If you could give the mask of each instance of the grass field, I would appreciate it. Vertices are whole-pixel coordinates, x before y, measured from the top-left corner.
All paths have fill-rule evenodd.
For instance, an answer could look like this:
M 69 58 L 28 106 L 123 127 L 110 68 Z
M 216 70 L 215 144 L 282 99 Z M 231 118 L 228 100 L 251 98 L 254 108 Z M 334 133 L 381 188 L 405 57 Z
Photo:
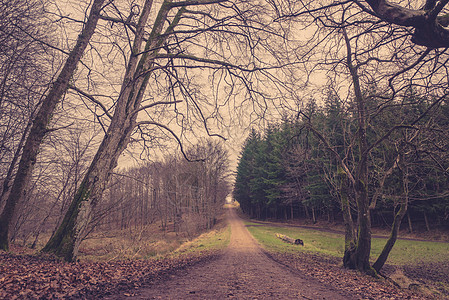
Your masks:
M 303 251 L 328 255 L 338 257 L 343 257 L 344 249 L 344 236 L 339 234 L 310 229 L 291 227 L 277 227 L 266 225 L 261 225 L 257 223 L 246 222 L 248 229 L 251 233 L 267 250 L 279 252 L 292 252 Z M 395 245 L 389 256 L 387 263 L 395 265 L 414 264 L 432 262 L 445 262 L 449 261 L 449 243 L 416 241 L 406 240 L 397 240 Z M 386 239 L 380 238 L 372 238 L 372 244 L 371 259 L 376 259 L 385 245 Z M 287 235 L 293 238 L 301 238 L 304 242 L 304 247 L 288 244 L 275 237 L 275 233 L 279 233 Z

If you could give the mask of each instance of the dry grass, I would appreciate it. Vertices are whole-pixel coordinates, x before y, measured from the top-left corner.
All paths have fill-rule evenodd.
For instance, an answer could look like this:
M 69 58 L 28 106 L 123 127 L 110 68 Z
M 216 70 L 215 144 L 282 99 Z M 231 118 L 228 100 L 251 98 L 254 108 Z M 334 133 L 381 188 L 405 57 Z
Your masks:
M 226 222 L 222 215 L 218 221 L 216 226 L 211 230 L 206 232 L 198 232 L 194 235 L 190 232 L 182 232 L 176 233 L 172 231 L 165 231 L 157 224 L 153 224 L 137 229 L 129 229 L 124 231 L 106 232 L 97 233 L 93 235 L 81 245 L 79 258 L 82 260 L 87 260 L 104 261 L 120 259 L 142 259 L 155 258 L 167 255 L 173 253 L 178 249 L 183 249 L 183 252 L 188 251 L 216 250 L 222 246 L 226 239 Z M 174 228 L 170 223 L 168 228 Z
M 82 261 L 102 261 L 157 258 L 173 253 L 183 245 L 184 251 L 201 251 L 210 248 L 213 250 L 226 246 L 226 240 L 228 240 L 226 228 L 228 226 L 223 213 L 218 219 L 217 223 L 212 230 L 208 231 L 203 230 L 195 223 L 193 218 L 186 218 L 181 228 L 182 231 L 177 233 L 173 231 L 174 225 L 169 223 L 165 231 L 161 226 L 159 222 L 141 227 L 130 227 L 124 230 L 118 230 L 98 231 L 91 233 L 87 239 L 81 244 L 78 258 Z M 42 248 L 51 236 L 43 233 L 40 237 L 34 252 Z
M 165 232 L 156 223 L 139 228 L 128 229 L 121 231 L 98 232 L 92 235 L 81 244 L 79 258 L 82 260 L 89 260 L 104 261 L 120 259 L 145 259 L 166 254 L 175 250 L 182 244 L 189 239 L 183 235 L 172 232 Z

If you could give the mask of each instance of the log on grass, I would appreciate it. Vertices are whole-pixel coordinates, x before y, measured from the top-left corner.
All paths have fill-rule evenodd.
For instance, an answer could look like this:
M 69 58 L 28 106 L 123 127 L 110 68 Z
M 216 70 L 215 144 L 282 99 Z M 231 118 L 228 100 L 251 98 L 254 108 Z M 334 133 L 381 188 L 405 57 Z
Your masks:
M 296 245 L 302 245 L 304 246 L 303 240 L 299 239 L 295 239 L 282 234 L 276 233 L 276 237 L 277 237 L 282 240 L 288 243 Z

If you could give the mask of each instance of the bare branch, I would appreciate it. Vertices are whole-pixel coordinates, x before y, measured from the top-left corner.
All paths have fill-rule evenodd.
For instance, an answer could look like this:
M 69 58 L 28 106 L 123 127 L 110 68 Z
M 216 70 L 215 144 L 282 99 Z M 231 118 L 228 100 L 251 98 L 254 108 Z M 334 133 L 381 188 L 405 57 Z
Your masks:
M 237 69 L 246 72 L 254 72 L 267 70 L 280 69 L 284 67 L 296 64 L 295 62 L 291 63 L 285 63 L 287 64 L 265 67 L 261 67 L 247 68 L 242 66 L 229 63 L 224 61 L 204 58 L 199 57 L 191 55 L 181 54 L 182 53 L 176 54 L 165 53 L 163 54 L 158 54 L 155 58 L 164 59 L 185 59 L 208 64 L 221 66 L 223 67 Z
M 306 123 L 307 128 L 312 131 L 312 132 L 317 138 L 323 142 L 325 146 L 334 156 L 338 161 L 340 165 L 343 169 L 350 180 L 352 184 L 355 184 L 355 180 L 350 170 L 336 150 L 332 147 L 331 147 L 329 143 L 319 131 L 313 127 L 313 126 L 310 122 L 310 121 Z
M 73 121 L 72 123 L 67 125 L 54 128 L 50 128 L 46 130 L 46 132 L 47 134 L 53 132 L 63 129 L 65 129 L 70 127 L 75 124 L 73 123 Z
M 124 20 L 120 18 L 116 18 L 108 16 L 102 15 L 101 14 L 100 19 L 113 22 L 115 23 L 119 23 L 123 24 L 127 26 L 128 26 L 134 33 L 137 26 L 137 24 L 129 20 Z
M 159 105 L 167 105 L 179 103 L 184 102 L 181 100 L 178 100 L 174 101 L 160 101 L 154 102 L 150 104 L 143 106 L 134 111 L 133 114 L 135 114 L 143 110 L 145 110 L 153 107 Z
M 153 125 L 163 129 L 167 131 L 175 138 L 177 142 L 180 147 L 180 150 L 186 160 L 190 162 L 203 161 L 205 161 L 205 159 L 198 159 L 192 160 L 188 158 L 185 152 L 181 141 L 179 137 L 168 127 L 160 123 L 152 121 L 142 121 L 138 123 L 137 122 L 136 126 L 147 125 Z
M 431 48 L 445 48 L 449 47 L 449 30 L 441 24 L 447 24 L 449 17 L 448 15 L 438 16 L 438 15 L 449 1 L 445 0 L 440 1 L 432 10 L 428 11 L 424 9 L 414 10 L 390 2 L 386 0 L 366 0 L 366 1 L 380 19 L 390 23 L 402 26 L 415 28 L 412 40 L 415 44 L 425 46 Z M 425 7 L 435 5 L 432 3 L 427 2 Z
M 431 10 L 430 10 L 428 14 L 429 20 L 430 21 L 434 21 L 436 20 L 438 15 L 444 8 L 449 2 L 449 0 L 440 0 L 436 6 Z
M 230 0 L 192 0 L 190 1 L 170 2 L 168 5 L 170 8 L 181 7 L 191 6 L 204 5 L 216 4 L 224 2 L 228 2 Z
M 111 119 L 112 119 L 112 115 L 110 114 L 108 110 L 101 102 L 96 99 L 91 95 L 85 92 L 73 85 L 69 85 L 68 88 L 73 90 L 90 100 L 92 102 L 98 105 L 102 109 L 106 116 L 107 116 Z

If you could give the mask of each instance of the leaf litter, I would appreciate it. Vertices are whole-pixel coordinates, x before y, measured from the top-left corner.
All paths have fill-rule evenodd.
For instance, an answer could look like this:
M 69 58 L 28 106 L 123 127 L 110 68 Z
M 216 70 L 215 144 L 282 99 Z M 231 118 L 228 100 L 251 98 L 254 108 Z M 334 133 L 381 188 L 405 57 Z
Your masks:
M 132 290 L 148 284 L 156 280 L 161 279 L 174 272 L 207 260 L 212 260 L 217 254 L 212 251 L 205 251 L 192 254 L 185 254 L 175 257 L 167 257 L 158 259 L 138 260 L 129 260 L 102 262 L 78 262 L 68 263 L 47 255 L 16 254 L 0 251 L 0 299 L 71 299 L 75 298 L 94 299 L 117 293 L 126 289 L 131 296 Z

